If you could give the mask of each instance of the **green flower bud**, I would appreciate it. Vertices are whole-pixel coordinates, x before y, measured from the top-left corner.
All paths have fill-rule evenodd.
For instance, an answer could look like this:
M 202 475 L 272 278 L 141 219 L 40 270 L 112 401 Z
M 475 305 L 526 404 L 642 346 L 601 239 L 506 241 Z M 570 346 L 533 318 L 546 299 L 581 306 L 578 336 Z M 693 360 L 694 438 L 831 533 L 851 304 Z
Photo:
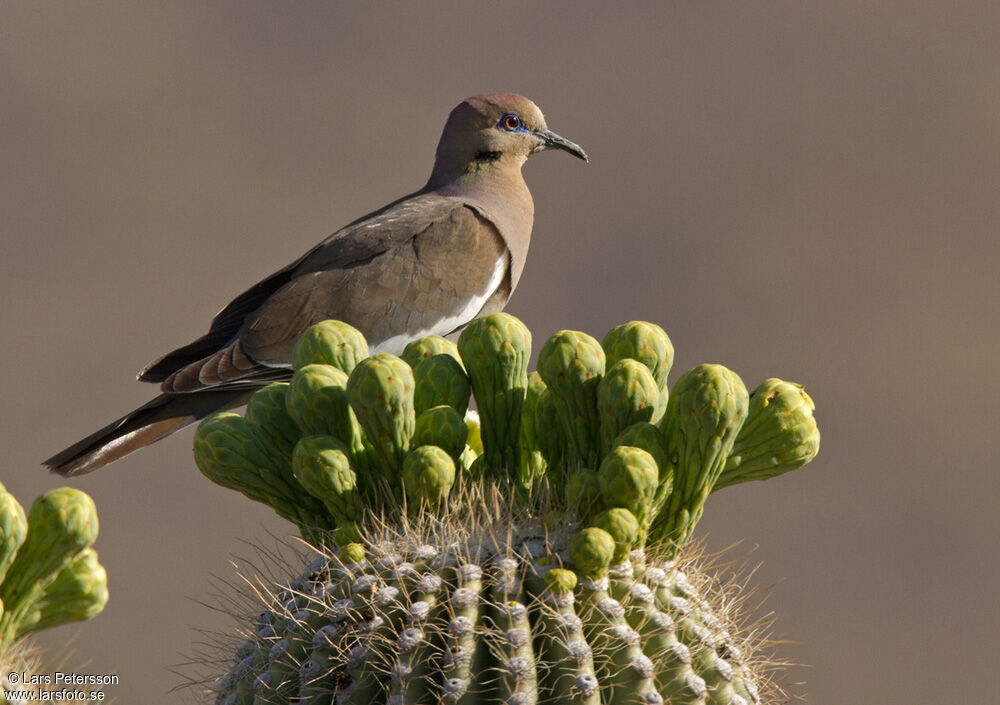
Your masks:
M 255 391 L 248 402 L 245 416 L 246 420 L 265 450 L 276 462 L 290 463 L 294 447 L 303 432 L 287 410 L 286 393 L 290 386 L 288 383 L 274 383 Z
M 653 457 L 660 474 L 660 485 L 664 483 L 664 475 L 668 475 L 670 471 L 669 456 L 666 441 L 661 430 L 652 423 L 639 423 L 631 424 L 619 434 L 612 443 L 612 447 L 623 446 L 633 446 L 646 451 Z
M 402 468 L 403 460 L 409 450 L 415 423 L 414 399 L 414 379 L 412 370 L 402 359 L 387 353 L 378 353 L 359 362 L 347 381 L 347 395 L 351 406 L 369 441 L 383 464 L 378 473 L 394 488 Z
M 364 546 L 359 543 L 350 543 L 343 546 L 340 551 L 338 556 L 341 562 L 345 565 L 350 565 L 362 562 L 366 556 L 366 552 Z
M 328 514 L 321 502 L 308 494 L 296 480 L 290 467 L 286 470 L 275 466 L 260 444 L 253 430 L 245 419 L 232 412 L 223 412 L 209 417 L 199 424 L 194 440 L 194 455 L 197 466 L 204 475 L 217 484 L 240 492 L 251 499 L 271 506 L 278 514 L 302 527 L 324 527 L 329 525 Z
M 566 483 L 566 494 L 568 506 L 574 510 L 580 518 L 586 521 L 598 510 L 601 504 L 600 486 L 597 472 L 581 467 L 571 472 Z
M 442 449 L 446 452 L 457 462 L 465 448 L 468 435 L 468 428 L 462 416 L 451 406 L 439 405 L 417 414 L 412 442 L 413 446 L 433 445 Z
M 597 389 L 604 374 L 606 361 L 604 351 L 596 340 L 585 333 L 563 330 L 550 337 L 540 352 L 538 360 L 538 371 L 556 402 L 556 408 L 560 418 L 567 447 L 571 455 L 568 459 L 571 464 L 595 464 L 599 457 L 600 431 L 600 421 L 597 409 Z
M 357 329 L 342 321 L 326 320 L 311 326 L 300 336 L 293 350 L 293 368 L 297 370 L 308 365 L 315 364 L 330 365 L 349 375 L 357 363 L 369 355 L 368 345 L 363 335 Z
M 716 484 L 747 414 L 748 396 L 745 386 L 737 375 L 721 365 L 703 364 L 682 375 L 674 386 L 661 427 L 664 432 L 674 467 L 674 487 L 656 521 L 653 536 L 671 541 L 677 549 L 686 543 L 702 513 L 705 500 Z
M 612 446 L 633 446 L 646 451 L 653 457 L 659 472 L 659 480 L 652 507 L 652 517 L 657 514 L 672 490 L 674 473 L 665 439 L 660 429 L 650 423 L 636 423 L 626 428 L 613 442 Z
M 295 477 L 308 493 L 322 502 L 338 525 L 356 522 L 361 518 L 363 510 L 358 491 L 356 474 L 351 468 L 347 447 L 339 440 L 330 436 L 306 436 L 298 442 L 293 453 L 292 466 Z
M 471 384 L 460 362 L 448 354 L 438 354 L 422 359 L 413 370 L 415 384 L 414 403 L 415 409 L 418 414 L 432 407 L 444 404 L 450 406 L 463 416 L 468 408 L 471 391 Z
M 652 516 L 652 511 L 659 480 L 659 475 L 655 460 L 649 453 L 639 448 L 628 446 L 617 446 L 606 456 L 598 471 L 598 479 L 604 506 L 611 508 L 620 507 L 627 509 L 639 520 L 642 541 L 644 541 Z
M 347 445 L 353 460 L 360 458 L 364 449 L 361 430 L 358 420 L 349 402 L 347 390 L 348 376 L 338 368 L 323 364 L 311 364 L 296 370 L 286 394 L 286 404 L 288 412 L 305 435 L 328 435 L 337 438 Z
M 426 445 L 413 449 L 406 457 L 403 468 L 402 478 L 408 504 L 411 511 L 417 511 L 425 504 L 432 508 L 436 508 L 446 499 L 455 481 L 455 465 L 451 457 L 444 451 L 436 446 Z
M 17 637 L 19 624 L 29 613 L 32 607 L 59 574 L 75 557 L 94 543 L 98 533 L 98 521 L 96 508 L 92 499 L 82 491 L 67 487 L 48 491 L 35 500 L 28 513 L 28 530 L 23 543 L 8 571 L 0 590 L 0 595 L 5 611 L 0 620 L 0 653 Z
M 99 563 L 97 553 L 93 548 L 87 548 L 79 553 L 62 569 L 18 625 L 17 637 L 70 622 L 91 619 L 102 611 L 108 600 L 107 575 L 105 569 Z
M 576 587 L 578 581 L 575 573 L 571 570 L 555 568 L 547 572 L 544 579 L 546 587 L 554 594 L 560 595 L 572 593 Z
M 518 469 L 517 446 L 522 407 L 527 387 L 527 365 L 531 350 L 531 334 L 521 321 L 507 313 L 495 313 L 472 321 L 459 336 L 458 348 L 471 380 L 479 412 L 483 420 L 482 427 L 484 450 L 490 472 L 499 477 L 510 477 Z
M 747 417 L 737 436 L 722 473 L 712 490 L 751 480 L 764 480 L 800 467 L 811 461 L 819 451 L 820 435 L 813 413 L 816 405 L 800 385 L 769 377 L 750 396 Z
M 659 389 L 650 371 L 641 363 L 636 360 L 625 358 L 610 366 L 598 387 L 597 404 L 600 420 L 601 451 L 604 456 L 612 449 L 615 438 L 626 428 L 634 423 L 649 422 L 653 418 L 660 394 Z
M 546 386 L 537 372 L 531 372 L 528 377 L 528 385 L 522 410 L 518 441 L 521 482 L 526 485 L 530 484 L 532 480 L 544 474 L 546 469 L 546 460 L 539 448 L 537 420 L 538 402 L 547 392 Z
M 415 371 L 420 362 L 433 356 L 443 354 L 451 357 L 461 364 L 464 373 L 464 366 L 455 343 L 441 336 L 431 335 L 409 342 L 404 348 L 401 357 Z
M 661 393 L 651 423 L 658 423 L 663 415 L 668 398 L 668 376 L 674 360 L 674 348 L 665 331 L 656 324 L 640 321 L 631 321 L 614 328 L 606 335 L 602 344 L 607 357 L 608 369 L 622 359 L 633 359 L 643 364 L 651 373 Z
M 0 490 L 0 583 L 2 581 L 25 539 L 28 528 L 27 521 L 23 508 L 14 496 L 5 490 Z
M 615 553 L 611 561 L 615 564 L 620 564 L 627 560 L 632 549 L 639 546 L 641 531 L 639 521 L 632 512 L 625 508 L 617 507 L 603 512 L 594 518 L 593 525 L 607 532 L 615 540 Z
M 591 579 L 597 579 L 606 575 L 615 552 L 615 540 L 603 529 L 593 527 L 583 529 L 574 537 L 569 546 L 569 554 L 570 558 L 580 574 Z

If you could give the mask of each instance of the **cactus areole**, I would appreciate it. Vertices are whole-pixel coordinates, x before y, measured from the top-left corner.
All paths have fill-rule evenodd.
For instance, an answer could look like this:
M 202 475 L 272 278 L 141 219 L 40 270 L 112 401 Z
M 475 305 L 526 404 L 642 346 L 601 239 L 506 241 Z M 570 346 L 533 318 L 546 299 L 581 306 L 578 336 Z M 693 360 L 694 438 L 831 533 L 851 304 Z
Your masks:
M 713 490 L 799 468 L 815 456 L 819 442 L 812 401 L 799 386 L 771 378 L 749 395 L 738 375 L 719 365 L 701 365 L 666 387 L 674 349 L 662 327 L 636 320 L 614 328 L 601 343 L 585 333 L 561 330 L 541 347 L 538 373 L 527 371 L 532 335 L 516 317 L 501 313 L 475 320 L 455 345 L 437 337 L 412 342 L 401 359 L 381 352 L 369 357 L 363 339 L 342 322 L 323 322 L 302 337 L 293 383 L 265 388 L 249 419 L 227 412 L 201 422 L 194 444 L 196 464 L 208 478 L 272 507 L 295 524 L 320 555 L 303 572 L 274 592 L 213 691 L 221 705 L 280 703 L 305 705 L 459 703 L 658 705 L 663 702 L 745 705 L 761 700 L 747 645 L 731 634 L 725 611 L 702 594 L 685 572 L 685 548 Z M 467 410 L 470 391 L 479 415 Z

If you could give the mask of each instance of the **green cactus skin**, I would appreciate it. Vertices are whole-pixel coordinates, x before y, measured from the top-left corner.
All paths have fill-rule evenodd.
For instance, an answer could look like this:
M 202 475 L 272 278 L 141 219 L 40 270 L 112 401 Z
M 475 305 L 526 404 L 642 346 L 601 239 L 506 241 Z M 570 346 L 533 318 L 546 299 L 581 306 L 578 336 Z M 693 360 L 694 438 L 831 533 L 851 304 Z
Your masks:
M 803 466 L 812 460 L 819 451 L 820 435 L 813 413 L 816 406 L 801 386 L 774 378 L 768 378 L 751 393 L 746 421 L 741 428 L 721 474 L 713 490 L 752 480 L 765 480 Z
M 616 437 L 629 426 L 635 423 L 650 422 L 659 403 L 660 391 L 650 371 L 641 363 L 632 359 L 623 359 L 608 368 L 605 375 L 598 386 L 597 405 L 600 421 L 601 453 L 605 456 L 612 448 Z
M 442 449 L 451 456 L 454 461 L 458 463 L 465 448 L 469 430 L 463 417 L 451 406 L 441 405 L 426 410 L 417 414 L 411 445 L 415 446 L 434 445 Z
M 448 354 L 437 354 L 422 359 L 413 369 L 415 384 L 414 405 L 417 414 L 428 409 L 442 404 L 450 406 L 460 415 L 466 414 L 471 393 L 471 383 L 460 362 Z
M 377 456 L 381 461 L 381 467 L 372 468 L 374 474 L 378 474 L 392 487 L 401 473 L 403 460 L 409 450 L 415 423 L 414 394 L 414 378 L 412 370 L 402 359 L 388 353 L 378 353 L 359 362 L 347 381 L 347 396 L 357 418 Z
M 17 627 L 16 639 L 34 632 L 71 622 L 91 619 L 102 611 L 108 600 L 107 573 L 99 563 L 97 552 L 90 547 L 79 553 L 59 572 L 40 597 L 31 607 Z
M 618 446 L 606 456 L 598 471 L 598 477 L 602 499 L 606 508 L 621 507 L 629 510 L 639 522 L 641 540 L 644 544 L 653 516 L 654 507 L 659 481 L 659 474 L 655 460 L 649 453 L 639 448 L 628 446 Z
M 217 703 L 313 704 L 386 702 L 403 705 L 430 702 L 469 705 L 486 702 L 544 705 L 703 703 L 710 705 L 754 705 L 761 702 L 745 655 L 677 564 L 652 561 L 633 577 L 623 578 L 624 595 L 619 599 L 609 596 L 607 571 L 615 543 L 603 530 L 593 528 L 582 531 L 570 542 L 569 555 L 588 568 L 584 572 L 576 562 L 555 569 L 552 555 L 525 554 L 516 542 L 433 552 L 425 546 L 355 545 L 313 563 L 253 624 L 254 635 L 238 648 L 230 670 L 217 684 Z
M 406 345 L 400 357 L 415 370 L 420 363 L 424 360 L 437 355 L 446 355 L 451 357 L 460 364 L 464 373 L 465 368 L 455 343 L 441 336 L 431 335 L 412 341 Z
M 76 556 L 94 543 L 98 532 L 97 512 L 93 500 L 86 494 L 73 488 L 63 487 L 46 492 L 33 502 L 27 517 L 28 529 L 26 536 L 0 587 L 0 598 L 5 609 L 0 619 L 0 654 L 17 638 L 19 627 L 34 605 L 44 594 L 60 573 Z
M 718 480 L 748 411 L 748 393 L 741 379 L 734 373 L 721 365 L 703 364 L 682 375 L 674 386 L 661 427 L 664 432 L 674 467 L 674 487 L 656 521 L 651 535 L 672 542 L 678 546 L 685 544 L 702 514 L 704 503 Z
M 302 435 L 329 435 L 337 438 L 347 445 L 355 471 L 365 473 L 368 467 L 368 452 L 364 444 L 362 428 L 349 401 L 347 390 L 348 377 L 342 370 L 327 364 L 310 364 L 296 370 L 286 393 L 286 410 L 302 431 Z
M 17 499 L 0 485 L 0 582 L 2 582 L 10 566 L 14 560 L 27 535 L 28 526 L 24 511 Z
M 294 476 L 301 486 L 311 495 L 322 502 L 338 526 L 351 524 L 361 520 L 363 509 L 357 486 L 357 477 L 350 464 L 348 449 L 341 441 L 331 436 L 314 435 L 301 439 L 295 447 L 292 462 Z
M 290 464 L 292 453 L 296 444 L 303 434 L 302 430 L 288 411 L 286 394 L 291 385 L 287 383 L 273 383 L 255 392 L 248 401 L 245 418 L 262 446 L 275 463 Z
M 305 531 L 315 528 L 332 528 L 329 516 L 322 502 L 309 495 L 296 480 L 290 468 L 276 467 L 260 443 L 248 422 L 237 414 L 230 412 L 223 412 L 209 417 L 200 423 L 194 436 L 194 457 L 199 470 L 215 483 L 240 492 L 249 498 L 272 507 L 279 515 L 293 522 Z
M 423 444 L 409 452 L 404 461 L 402 479 L 408 506 L 411 511 L 418 512 L 422 508 L 437 509 L 447 498 L 456 478 L 455 464 L 451 456 L 436 446 Z
M 521 321 L 506 313 L 495 313 L 475 320 L 461 332 L 458 343 L 459 352 L 469 374 L 482 422 L 483 440 L 486 468 L 493 478 L 509 478 L 518 473 L 518 439 L 522 408 L 528 384 L 527 366 L 531 351 L 531 334 Z
M 369 356 L 369 348 L 364 336 L 355 328 L 341 321 L 327 320 L 316 324 L 307 329 L 298 340 L 293 350 L 292 363 L 295 370 L 313 364 L 330 365 L 349 375 L 359 361 Z
M 546 386 L 537 372 L 531 372 L 528 377 L 525 399 L 522 409 L 518 440 L 519 462 L 521 483 L 526 486 L 530 486 L 535 480 L 543 476 L 547 467 L 547 461 L 540 447 L 538 423 L 538 402 L 548 394 Z
M 595 467 L 600 458 L 600 420 L 597 409 L 597 389 L 605 372 L 606 359 L 603 349 L 593 337 L 581 332 L 563 330 L 550 337 L 540 351 L 538 361 L 538 371 L 555 400 L 556 407 L 562 426 L 570 468 L 581 465 Z
M 624 359 L 633 359 L 643 364 L 651 373 L 661 393 L 656 410 L 651 420 L 652 423 L 660 423 L 668 398 L 668 376 L 674 360 L 674 348 L 665 331 L 656 324 L 640 321 L 631 321 L 613 328 L 605 337 L 602 344 L 607 357 L 608 370 L 617 362 Z

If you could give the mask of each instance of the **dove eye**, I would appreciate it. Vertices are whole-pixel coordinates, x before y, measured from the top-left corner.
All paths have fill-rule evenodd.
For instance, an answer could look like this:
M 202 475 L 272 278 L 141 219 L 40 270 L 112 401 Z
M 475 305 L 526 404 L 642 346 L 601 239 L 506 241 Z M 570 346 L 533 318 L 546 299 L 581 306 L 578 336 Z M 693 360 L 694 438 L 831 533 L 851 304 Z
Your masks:
M 515 114 L 506 114 L 500 119 L 499 126 L 509 131 L 515 131 L 522 127 L 521 119 Z

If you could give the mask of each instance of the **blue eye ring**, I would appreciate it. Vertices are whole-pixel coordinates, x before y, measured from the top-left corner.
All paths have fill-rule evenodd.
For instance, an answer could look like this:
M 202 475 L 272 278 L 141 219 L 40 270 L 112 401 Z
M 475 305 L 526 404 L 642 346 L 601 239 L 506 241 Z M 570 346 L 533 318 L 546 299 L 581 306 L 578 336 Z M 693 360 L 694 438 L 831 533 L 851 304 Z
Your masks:
M 513 113 L 508 113 L 501 117 L 501 118 L 497 126 L 508 131 L 522 131 L 525 129 L 519 116 Z

